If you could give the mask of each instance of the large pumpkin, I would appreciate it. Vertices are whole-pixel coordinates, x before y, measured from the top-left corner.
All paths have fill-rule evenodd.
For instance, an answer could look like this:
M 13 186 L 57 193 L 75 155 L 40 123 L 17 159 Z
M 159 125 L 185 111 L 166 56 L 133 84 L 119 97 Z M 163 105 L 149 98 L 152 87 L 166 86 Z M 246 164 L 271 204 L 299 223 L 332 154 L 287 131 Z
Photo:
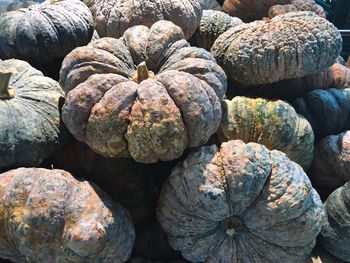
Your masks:
M 170 245 L 175 249 L 181 251 L 183 256 L 191 262 L 269 263 L 282 262 L 290 263 L 301 262 L 308 257 L 315 244 L 316 237 L 321 229 L 324 217 L 324 210 L 320 198 L 300 166 L 288 159 L 286 155 L 278 151 L 270 151 L 262 145 L 254 143 L 246 144 L 239 140 L 232 140 L 221 145 L 220 150 L 215 145 L 202 147 L 192 152 L 186 160 L 175 168 L 162 190 L 157 209 L 158 219 L 164 230 L 168 233 Z
M 236 97 L 231 100 L 223 100 L 223 114 L 222 123 L 219 129 L 219 136 L 221 141 L 225 141 L 235 139 L 239 139 L 245 142 L 256 142 L 264 145 L 269 149 L 274 150 L 279 150 L 287 154 L 289 158 L 302 166 L 306 171 L 312 163 L 314 147 L 314 134 L 310 124 L 305 118 L 295 112 L 294 108 L 289 104 L 280 100 L 274 101 L 270 101 L 263 99 L 252 99 L 244 97 Z
M 3 223 L 0 232 L 0 257 L 8 259 L 14 262 L 44 262 L 119 263 L 126 261 L 130 256 L 134 239 L 134 232 L 133 225 L 126 210 L 119 205 L 111 201 L 98 187 L 90 185 L 87 181 L 77 181 L 69 173 L 62 170 L 50 170 L 39 168 L 19 168 L 0 175 L 0 203 L 1 207 L 0 218 Z
M 301 11 L 310 11 L 314 12 L 320 16 L 325 18 L 327 16 L 326 15 L 323 8 L 314 1 L 316 0 L 291 0 L 290 3 L 282 5 L 275 5 L 270 8 L 268 12 L 268 14 L 269 18 L 270 18 L 290 12 Z
M 313 129 L 317 141 L 328 135 L 340 133 L 350 128 L 350 118 L 349 114 L 350 110 L 350 89 L 348 88 L 342 90 L 332 89 L 323 90 L 317 89 L 308 93 L 304 96 L 293 101 L 292 104 L 298 113 L 304 116 L 310 123 Z
M 350 262 L 350 181 L 343 186 L 334 191 L 328 198 L 325 203 L 327 219 L 326 222 L 322 228 L 320 241 L 323 247 L 331 254 L 347 262 Z
M 0 16 L 0 58 L 4 59 L 15 58 L 26 60 L 31 63 L 44 64 L 63 57 L 76 47 L 85 45 L 90 41 L 93 31 L 93 18 L 91 13 L 87 6 L 78 0 L 61 0 L 57 1 L 54 0 L 50 1 L 46 1 L 42 4 L 34 5 L 11 12 L 8 12 Z
M 0 61 L 0 168 L 0 172 L 13 167 L 28 166 L 37 166 L 46 158 L 50 156 L 67 138 L 68 132 L 64 129 L 60 120 L 60 107 L 62 106 L 64 98 L 64 92 L 56 81 L 46 77 L 39 71 L 33 68 L 26 62 L 13 59 Z
M 202 15 L 203 3 L 204 0 L 140 0 L 136 1 L 130 0 L 99 0 L 95 2 L 96 15 L 95 16 L 97 33 L 102 37 L 111 37 L 120 38 L 127 29 L 136 25 L 143 25 L 150 28 L 156 21 L 165 20 L 171 21 L 182 29 L 187 40 L 192 35 L 198 26 Z
M 91 147 L 96 153 L 109 157 L 131 156 L 136 161 L 148 163 L 179 158 L 186 147 L 194 147 L 205 143 L 219 126 L 221 119 L 221 108 L 220 104 L 226 89 L 226 75 L 216 63 L 214 58 L 206 50 L 189 46 L 181 29 L 169 21 L 159 21 L 149 29 L 144 26 L 137 26 L 127 30 L 122 39 L 102 38 L 91 43 L 86 47 L 77 48 L 66 57 L 61 68 L 60 83 L 68 94 L 62 112 L 63 121 L 74 136 Z
M 340 34 L 336 27 L 331 23 L 312 12 L 293 12 L 283 15 L 277 16 L 269 21 L 258 21 L 233 27 L 218 37 L 213 46 L 211 52 L 217 60 L 218 64 L 224 68 L 228 78 L 238 85 L 243 87 L 262 84 L 266 84 L 286 79 L 297 78 L 309 75 L 324 70 L 332 65 L 340 53 L 342 46 L 342 39 Z

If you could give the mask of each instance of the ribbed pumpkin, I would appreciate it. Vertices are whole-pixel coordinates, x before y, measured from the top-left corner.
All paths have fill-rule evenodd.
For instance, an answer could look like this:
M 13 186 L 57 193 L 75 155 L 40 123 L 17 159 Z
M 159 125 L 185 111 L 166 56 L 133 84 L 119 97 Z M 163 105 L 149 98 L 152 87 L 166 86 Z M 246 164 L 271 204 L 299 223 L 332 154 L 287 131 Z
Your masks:
M 214 43 L 218 36 L 225 32 L 230 28 L 239 25 L 243 23 L 239 18 L 232 17 L 228 15 L 223 12 L 214 10 L 204 10 L 199 27 L 196 30 L 193 36 L 191 37 L 190 42 L 191 44 L 196 46 L 201 47 L 209 51 Z
M 87 6 L 78 0 L 61 0 L 57 1 L 53 0 L 51 1 L 46 1 L 41 4 L 31 6 L 1 15 L 0 20 L 0 58 L 4 59 L 15 58 L 26 60 L 31 63 L 44 64 L 63 57 L 76 47 L 85 45 L 90 41 L 93 31 L 93 18 L 91 13 Z
M 318 15 L 325 18 L 326 16 L 323 8 L 319 5 L 313 0 L 291 0 L 290 3 L 282 5 L 275 5 L 273 6 L 269 9 L 268 14 L 269 18 L 272 18 L 278 15 L 282 15 L 289 12 L 302 11 L 310 11 L 314 12 Z
M 327 219 L 326 222 L 322 228 L 320 239 L 322 246 L 331 254 L 347 262 L 350 262 L 350 181 L 343 186 L 334 191 L 328 198 L 325 203 Z
M 119 203 L 129 211 L 132 219 L 135 224 L 143 224 L 149 220 L 153 215 L 156 204 L 157 195 L 150 167 L 136 163 L 132 159 L 120 158 L 105 158 L 95 153 L 87 145 L 74 140 L 55 153 L 46 163 L 47 166 L 68 171 L 76 177 L 88 179 L 98 185 L 115 201 Z
M 68 132 L 64 129 L 60 119 L 60 107 L 62 106 L 64 98 L 64 92 L 56 81 L 46 77 L 39 71 L 33 68 L 26 62 L 13 59 L 0 61 L 0 167 L 0 171 L 15 167 L 26 166 L 37 166 L 46 158 L 50 156 L 67 138 Z
M 137 26 L 127 30 L 122 39 L 102 38 L 91 43 L 86 47 L 77 48 L 68 55 L 63 62 L 60 74 L 60 83 L 68 94 L 62 112 L 63 121 L 74 136 L 91 147 L 95 152 L 108 157 L 130 156 L 138 162 L 151 163 L 160 160 L 171 160 L 180 157 L 185 148 L 203 145 L 217 129 L 221 120 L 221 102 L 226 89 L 226 75 L 208 51 L 188 45 L 181 28 L 168 21 L 159 21 L 149 29 L 144 26 Z
M 304 116 L 310 123 L 313 129 L 317 141 L 329 135 L 339 133 L 350 128 L 350 121 L 349 117 L 350 107 L 350 88 L 341 90 L 333 89 L 321 90 L 317 89 L 308 93 L 304 96 L 293 101 L 292 104 L 298 113 Z
M 62 170 L 50 170 L 38 168 L 19 168 L 0 175 L 0 203 L 1 207 L 0 218 L 3 223 L 0 233 L 0 257 L 8 259 L 14 262 L 48 262 L 117 263 L 126 261 L 130 256 L 134 240 L 134 231 L 132 222 L 126 210 L 119 205 L 111 201 L 97 186 L 91 185 L 86 181 L 77 181 L 69 173 Z
M 293 12 L 283 15 L 277 16 L 269 21 L 258 21 L 233 27 L 218 37 L 213 46 L 211 52 L 216 59 L 219 65 L 223 67 L 229 79 L 236 84 L 243 87 L 262 84 L 266 84 L 286 79 L 297 78 L 313 74 L 326 69 L 331 66 L 339 55 L 342 47 L 342 39 L 340 34 L 336 27 L 325 19 L 312 12 Z
M 143 25 L 150 28 L 156 21 L 165 20 L 171 21 L 182 29 L 187 40 L 192 35 L 198 26 L 202 15 L 203 3 L 204 0 L 140 0 L 136 1 L 130 0 L 97 0 L 95 4 L 96 13 L 95 17 L 96 23 L 96 29 L 101 37 L 112 37 L 117 38 L 121 37 L 128 28 L 138 25 Z
M 289 104 L 280 100 L 275 101 L 271 101 L 263 99 L 252 99 L 244 97 L 236 97 L 231 100 L 223 100 L 223 114 L 222 123 L 219 129 L 219 136 L 222 142 L 234 139 L 239 139 L 245 142 L 256 142 L 265 145 L 268 149 L 275 150 L 279 150 L 287 154 L 289 158 L 302 166 L 306 171 L 312 163 L 314 147 L 314 134 L 308 121 L 303 117 L 295 112 L 294 108 Z
M 324 208 L 318 195 L 300 166 L 289 160 L 285 154 L 276 150 L 270 151 L 264 146 L 254 143 L 246 144 L 239 140 L 232 140 L 221 145 L 220 149 L 216 146 L 204 146 L 192 152 L 184 162 L 178 164 L 164 186 L 159 201 L 157 211 L 158 219 L 164 230 L 168 233 L 170 245 L 175 249 L 181 251 L 184 258 L 192 262 L 271 263 L 283 261 L 289 263 L 301 262 L 307 258 L 315 244 L 316 237 L 321 229 L 324 217 Z

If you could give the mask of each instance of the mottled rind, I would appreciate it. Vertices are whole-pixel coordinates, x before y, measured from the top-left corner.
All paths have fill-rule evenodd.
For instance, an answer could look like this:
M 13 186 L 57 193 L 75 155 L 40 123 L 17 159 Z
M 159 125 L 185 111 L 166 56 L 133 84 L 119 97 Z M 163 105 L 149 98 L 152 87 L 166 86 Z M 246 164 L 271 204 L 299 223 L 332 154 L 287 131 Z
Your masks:
M 336 190 L 330 195 L 325 203 L 327 219 L 322 229 L 320 237 L 320 241 L 323 248 L 331 254 L 342 260 L 346 262 L 350 262 L 350 184 L 349 182 Z
M 94 185 L 90 185 L 87 181 L 77 181 L 69 173 L 62 170 L 48 170 L 40 168 L 19 168 L 0 175 L 0 202 L 1 206 L 0 217 L 4 223 L 0 233 L 0 256 L 15 262 L 88 262 L 94 263 L 125 262 L 130 256 L 134 240 L 134 232 L 133 225 L 127 211 L 118 204 L 112 202 L 107 195 Z
M 289 3 L 284 5 L 277 5 L 271 6 L 271 7 L 268 12 L 268 18 L 272 18 L 278 15 L 282 15 L 289 12 L 302 11 L 310 11 L 314 12 L 320 16 L 326 18 L 326 15 L 323 8 L 314 1 L 316 0 L 293 0 Z
M 34 5 L 14 11 L 3 14 L 0 18 L 0 58 L 4 59 L 15 58 L 22 59 L 32 63 L 42 64 L 51 62 L 56 59 L 65 57 L 70 51 L 79 46 L 86 45 L 90 40 L 92 36 L 94 28 L 92 15 L 87 6 L 78 0 L 62 0 L 60 1 L 47 1 L 38 5 Z
M 239 140 L 232 140 L 222 144 L 219 150 L 215 145 L 202 147 L 194 151 L 181 163 L 174 168 L 171 175 L 164 186 L 158 203 L 157 214 L 158 219 L 163 228 L 168 234 L 170 243 L 173 248 L 182 252 L 183 257 L 191 262 L 256 263 L 273 263 L 283 261 L 289 263 L 301 262 L 308 258 L 323 224 L 324 216 L 324 208 L 318 195 L 300 166 L 288 159 L 286 155 L 278 151 L 270 151 L 262 145 L 251 143 L 246 144 Z M 235 217 L 236 221 L 232 221 L 231 228 L 222 226 L 223 220 L 231 220 Z M 237 219 L 242 221 L 237 225 Z
M 303 77 L 324 70 L 332 65 L 338 57 L 342 47 L 342 39 L 340 34 L 336 27 L 325 19 L 312 12 L 293 12 L 278 16 L 268 21 L 258 21 L 233 27 L 218 37 L 213 46 L 211 52 L 219 64 L 225 71 L 229 79 L 238 85 L 243 87 L 255 85 L 272 83 L 280 80 Z
M 302 166 L 305 171 L 310 167 L 313 158 L 314 144 L 314 134 L 310 124 L 305 118 L 295 112 L 294 108 L 289 104 L 279 100 L 275 101 L 271 101 L 263 99 L 252 99 L 244 97 L 236 97 L 231 100 L 223 100 L 223 118 L 222 123 L 219 129 L 219 136 L 221 141 L 240 139 L 247 143 L 254 142 L 262 144 L 271 150 L 279 150 L 285 153 L 289 158 Z
M 68 133 L 63 126 L 60 117 L 60 108 L 64 98 L 64 92 L 56 81 L 44 76 L 41 72 L 33 68 L 26 62 L 19 60 L 12 59 L 8 60 L 0 61 L 0 71 L 3 69 L 13 72 L 10 81 L 10 91 L 14 92 L 14 97 L 11 99 L 0 99 L 0 172 L 13 168 L 24 166 L 38 166 L 44 159 L 48 157 L 64 143 L 67 139 Z

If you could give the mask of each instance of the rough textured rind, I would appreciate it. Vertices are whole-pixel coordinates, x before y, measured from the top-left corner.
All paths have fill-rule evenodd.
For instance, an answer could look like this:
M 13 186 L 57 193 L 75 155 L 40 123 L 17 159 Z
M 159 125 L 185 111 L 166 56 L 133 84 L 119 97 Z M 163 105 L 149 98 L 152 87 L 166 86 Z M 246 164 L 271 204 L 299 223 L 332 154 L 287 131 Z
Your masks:
M 59 1 L 47 1 L 39 5 L 35 5 L 15 11 L 3 14 L 0 18 L 0 58 L 4 59 L 15 58 L 22 59 L 32 63 L 42 64 L 50 62 L 58 58 L 62 58 L 76 47 L 86 45 L 90 40 L 92 36 L 94 27 L 92 14 L 86 5 L 78 0 L 63 0 Z
M 102 38 L 92 42 L 86 47 L 76 48 L 64 59 L 60 73 L 60 83 L 68 95 L 62 111 L 62 119 L 75 138 L 87 144 L 96 152 L 106 157 L 130 156 L 138 162 L 153 163 L 159 160 L 169 161 L 180 157 L 187 147 L 195 147 L 206 143 L 221 123 L 221 101 L 225 95 L 227 83 L 226 75 L 210 53 L 202 48 L 190 47 L 179 27 L 168 21 L 157 21 L 150 29 L 142 25 L 129 28 L 121 39 Z M 139 80 L 137 76 L 140 69 L 146 67 L 147 76 Z
M 346 132 L 335 135 L 331 135 L 324 138 L 316 144 L 314 158 L 312 165 L 308 173 L 311 179 L 316 186 L 324 187 L 332 191 L 341 186 L 350 180 L 350 131 L 346 131 Z
M 316 141 L 318 141 L 326 136 L 333 134 L 337 134 L 350 128 L 350 120 L 349 116 L 350 108 L 350 89 L 348 88 L 341 90 L 333 89 L 323 90 L 317 89 L 308 93 L 304 96 L 293 101 L 292 104 L 296 111 L 307 119 L 310 123 L 315 134 Z
M 326 16 L 323 8 L 319 5 L 313 0 L 293 0 L 289 3 L 291 4 L 279 5 L 275 5 L 270 8 L 268 12 L 268 18 L 272 18 L 278 15 L 282 15 L 289 12 L 302 11 L 311 11 L 322 17 L 326 18 Z
M 228 15 L 223 12 L 214 10 L 204 10 L 199 27 L 196 30 L 194 34 L 190 39 L 190 43 L 195 46 L 201 47 L 209 51 L 214 43 L 218 36 L 227 31 L 228 29 L 243 23 L 241 19 L 234 17 Z
M 26 62 L 14 59 L 0 61 L 0 70 L 8 70 L 13 73 L 10 79 L 10 89 L 14 88 L 15 96 L 11 99 L 0 99 L 0 171 L 4 171 L 12 168 L 24 166 L 38 166 L 44 159 L 48 157 L 56 150 L 67 140 L 68 134 L 63 125 L 60 119 L 60 111 L 64 98 L 64 92 L 56 81 L 44 76 L 41 72 L 33 68 Z
M 262 144 L 271 150 L 279 150 L 285 153 L 289 158 L 302 166 L 306 172 L 310 166 L 313 158 L 314 144 L 314 134 L 310 124 L 305 118 L 295 112 L 294 108 L 289 104 L 280 100 L 272 101 L 261 99 L 252 99 L 244 97 L 236 97 L 230 101 L 228 100 L 223 100 L 223 116 L 222 123 L 218 131 L 220 140 L 225 141 L 239 139 L 247 143 L 254 142 Z
M 229 79 L 241 86 L 249 86 L 261 84 L 266 84 L 286 79 L 297 78 L 309 75 L 324 70 L 332 65 L 338 57 L 342 47 L 342 39 L 340 34 L 336 27 L 325 19 L 320 17 L 312 12 L 292 12 L 284 15 L 274 17 L 269 21 L 258 21 L 233 27 L 218 37 L 213 46 L 211 52 L 216 59 L 218 63 L 225 71 Z
M 343 186 L 334 191 L 328 198 L 325 203 L 327 219 L 322 229 L 320 237 L 321 244 L 327 252 L 347 262 L 350 262 L 350 181 Z
M 203 0 L 141 0 L 137 1 L 127 0 L 100 0 L 95 3 L 96 13 L 95 19 L 96 21 L 96 29 L 101 37 L 111 37 L 120 38 L 127 29 L 136 25 L 142 25 L 150 27 L 156 22 L 162 20 L 166 20 L 171 21 L 182 29 L 187 39 L 191 36 L 199 25 L 202 14 L 203 4 Z
M 123 262 L 129 258 L 134 240 L 134 232 L 133 225 L 127 211 L 118 204 L 114 203 L 96 186 L 92 186 L 86 181 L 77 181 L 69 173 L 62 170 L 50 170 L 39 168 L 19 168 L 0 175 L 0 200 L 1 206 L 0 217 L 3 224 L 0 233 L 0 256 L 15 262 L 88 262 L 94 263 Z
M 174 168 L 171 175 L 163 187 L 157 210 L 157 217 L 163 228 L 168 234 L 170 243 L 174 249 L 181 251 L 184 258 L 192 262 L 271 263 L 283 261 L 290 263 L 301 262 L 307 258 L 315 244 L 316 235 L 320 232 L 324 217 L 324 209 L 318 194 L 312 187 L 308 178 L 300 166 L 288 159 L 286 155 L 278 151 L 270 151 L 262 145 L 251 143 L 246 144 L 239 140 L 233 140 L 222 144 L 219 150 L 215 145 L 202 147 L 194 151 L 181 163 Z

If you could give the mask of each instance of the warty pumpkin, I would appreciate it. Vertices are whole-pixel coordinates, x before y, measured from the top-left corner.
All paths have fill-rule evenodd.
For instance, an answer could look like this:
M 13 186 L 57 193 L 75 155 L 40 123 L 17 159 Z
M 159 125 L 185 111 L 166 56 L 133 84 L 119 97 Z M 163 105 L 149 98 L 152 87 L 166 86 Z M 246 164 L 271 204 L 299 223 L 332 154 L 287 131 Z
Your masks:
M 302 11 L 311 11 L 322 17 L 326 18 L 326 15 L 322 6 L 318 5 L 314 0 L 292 0 L 290 3 L 282 5 L 275 5 L 270 8 L 268 12 L 268 18 L 272 18 L 278 15 L 282 15 L 289 12 Z
M 78 0 L 67 0 L 51 1 L 49 0 L 37 5 L 32 5 L 27 8 L 23 8 L 16 11 L 6 13 L 0 16 L 0 58 L 4 59 L 15 58 L 25 60 L 31 63 L 41 64 L 45 64 L 63 57 L 76 47 L 86 45 L 90 40 L 92 36 L 94 27 L 92 14 L 86 5 Z
M 194 34 L 189 41 L 190 41 L 191 45 L 201 47 L 209 51 L 214 43 L 218 36 L 225 32 L 230 28 L 239 25 L 243 23 L 241 19 L 229 16 L 229 15 L 223 12 L 214 10 L 204 10 L 199 27 L 196 30 Z
M 211 52 L 216 59 L 219 65 L 223 67 L 229 79 L 234 83 L 243 87 L 276 82 L 281 80 L 301 77 L 316 73 L 325 69 L 333 65 L 340 53 L 342 46 L 342 39 L 340 34 L 336 27 L 325 19 L 312 12 L 293 12 L 283 15 L 277 16 L 269 21 L 258 21 L 241 25 L 231 28 L 217 38 L 212 47 Z
M 231 140 L 239 139 L 247 143 L 254 142 L 262 144 L 271 150 L 279 150 L 285 153 L 289 158 L 302 166 L 305 171 L 310 167 L 313 158 L 314 144 L 314 134 L 310 124 L 305 118 L 297 114 L 291 105 L 281 100 L 271 101 L 259 98 L 255 99 L 237 96 L 231 100 L 224 100 L 222 104 L 223 114 L 222 122 L 219 128 L 218 132 L 221 142 Z
M 310 123 L 315 134 L 316 141 L 318 141 L 326 136 L 339 133 L 349 129 L 350 121 L 349 117 L 350 107 L 350 89 L 348 88 L 341 90 L 331 88 L 331 89 L 324 90 L 316 89 L 306 94 L 306 95 L 295 100 L 291 103 L 297 112 L 305 117 Z
M 182 29 L 186 38 L 186 39 L 190 38 L 198 26 L 202 15 L 203 3 L 204 0 L 140 0 L 136 1 L 130 0 L 98 0 L 95 3 L 96 16 L 95 14 L 96 26 L 98 33 L 101 37 L 112 37 L 117 38 L 121 37 L 128 28 L 138 25 L 143 25 L 150 28 L 156 21 L 165 20 L 171 21 Z
M 350 181 L 343 186 L 334 191 L 327 199 L 325 203 L 327 220 L 322 228 L 320 236 L 320 241 L 325 250 L 338 258 L 347 262 L 350 262 Z
M 63 121 L 74 136 L 80 141 L 84 142 L 96 152 L 107 157 L 131 156 L 137 162 L 152 163 L 161 160 L 172 160 L 178 158 L 187 147 L 195 147 L 205 143 L 219 126 L 221 119 L 221 101 L 226 91 L 226 76 L 223 70 L 218 66 L 210 53 L 203 49 L 189 46 L 180 27 L 168 21 L 158 21 L 150 29 L 141 25 L 127 30 L 121 39 L 103 38 L 91 43 L 86 47 L 77 48 L 68 55 L 63 62 L 60 74 L 60 83 L 68 94 L 62 110 Z
M 1 208 L 0 217 L 3 224 L 0 233 L 0 257 L 8 259 L 14 262 L 46 262 L 117 263 L 126 261 L 130 256 L 134 239 L 134 232 L 133 225 L 126 210 L 118 204 L 114 203 L 96 185 L 91 185 L 86 181 L 79 181 L 63 170 L 50 170 L 39 168 L 20 168 L 0 174 L 0 200 Z
M 316 237 L 320 231 L 324 218 L 324 210 L 323 205 L 317 193 L 313 188 L 308 178 L 300 166 L 289 160 L 285 154 L 276 150 L 270 151 L 263 145 L 252 143 L 246 144 L 239 140 L 232 140 L 222 144 L 219 150 L 217 146 L 203 146 L 193 151 L 184 162 L 178 164 L 165 184 L 158 203 L 157 214 L 160 223 L 169 236 L 170 245 L 176 250 L 180 250 L 184 258 L 192 262 L 269 263 L 285 262 L 290 263 L 301 262 L 307 258 L 315 244 Z
M 0 61 L 0 171 L 21 166 L 38 166 L 44 159 L 48 157 L 66 141 L 68 136 L 68 131 L 64 128 L 60 118 L 60 109 L 64 100 L 64 93 L 59 84 L 55 81 L 47 77 L 44 77 L 42 73 L 32 67 L 26 62 L 14 59 Z

